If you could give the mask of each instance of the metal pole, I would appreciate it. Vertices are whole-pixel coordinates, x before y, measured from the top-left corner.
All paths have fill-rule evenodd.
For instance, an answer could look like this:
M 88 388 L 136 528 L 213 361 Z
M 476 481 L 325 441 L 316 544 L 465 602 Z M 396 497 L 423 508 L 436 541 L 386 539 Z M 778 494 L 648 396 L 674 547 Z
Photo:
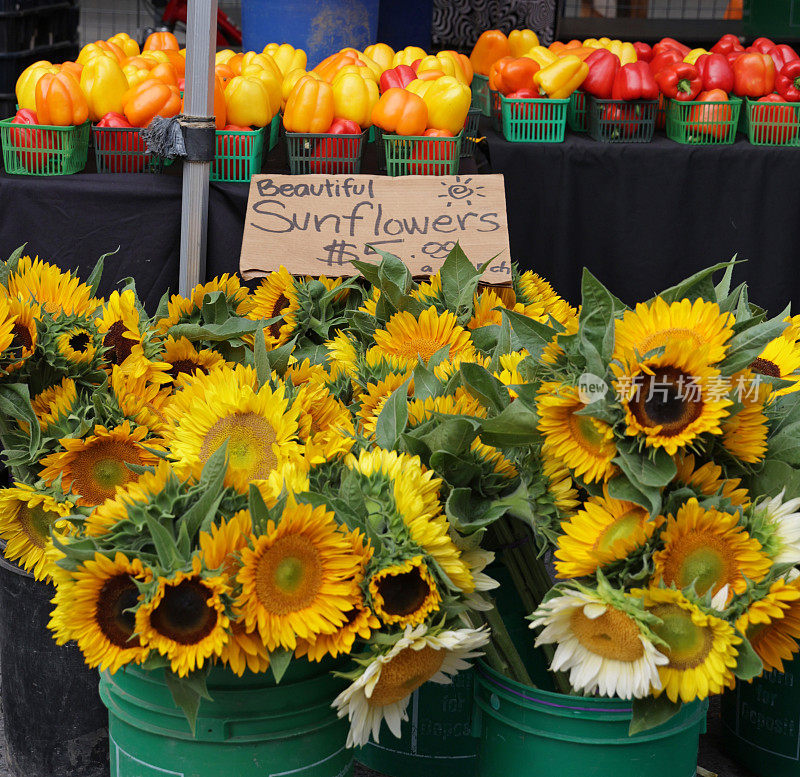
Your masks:
M 213 77 L 216 46 L 217 0 L 193 0 L 188 3 L 186 73 L 184 95 L 184 115 L 196 117 L 213 117 Z M 205 279 L 210 163 L 184 161 L 183 173 L 179 287 L 179 293 L 187 297 L 192 288 Z

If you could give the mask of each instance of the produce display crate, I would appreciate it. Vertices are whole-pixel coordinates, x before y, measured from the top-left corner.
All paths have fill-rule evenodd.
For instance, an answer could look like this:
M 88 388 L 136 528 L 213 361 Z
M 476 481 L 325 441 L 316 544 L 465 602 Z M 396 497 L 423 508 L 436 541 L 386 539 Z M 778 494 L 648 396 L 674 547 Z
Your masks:
M 18 10 L 0 10 L 0 51 L 16 51 L 27 50 L 44 45 L 51 45 L 65 41 L 72 42 L 77 38 L 79 9 L 70 3 L 62 2 L 57 4 L 51 3 L 44 7 L 22 8 Z
M 499 91 L 495 90 L 490 90 L 491 117 L 493 129 L 498 133 L 502 131 L 501 100 L 500 102 L 501 95 Z
M 464 131 L 460 154 L 462 158 L 466 158 L 470 157 L 475 153 L 479 132 L 480 111 L 475 108 L 471 108 L 468 115 Z
M 586 93 L 578 90 L 571 95 L 568 107 L 567 121 L 570 128 L 573 132 L 583 133 L 588 131 L 588 119 Z
M 501 95 L 502 127 L 504 137 L 511 142 L 533 142 L 556 143 L 564 142 L 569 98 L 561 99 L 511 99 Z
M 746 97 L 747 133 L 750 143 L 754 145 L 762 145 L 792 147 L 800 147 L 800 103 L 762 103 Z
M 490 107 L 489 80 L 487 76 L 474 74 L 471 86 L 472 96 L 472 106 L 480 109 L 481 113 L 486 117 L 490 117 Z
M 0 51 L 0 92 L 9 93 L 14 91 L 17 79 L 22 71 L 30 65 L 40 60 L 47 60 L 51 62 L 62 62 L 68 60 L 76 60 L 79 50 L 77 43 L 65 42 L 47 46 L 38 46 L 34 48 L 21 51 L 9 52 Z
M 659 97 L 658 106 L 656 112 L 655 129 L 665 129 L 667 122 L 667 101 L 662 93 Z
M 282 116 L 279 112 L 273 118 L 269 126 L 269 130 L 268 151 L 271 151 L 278 144 L 282 123 Z
M 735 97 L 726 101 L 703 102 L 699 101 L 681 101 L 670 99 L 667 110 L 667 137 L 676 142 L 689 145 L 728 145 L 735 141 L 741 106 L 741 100 Z
M 383 142 L 386 160 L 386 171 L 389 176 L 422 175 L 444 176 L 457 174 L 459 167 L 460 151 L 464 130 L 453 138 L 441 137 L 405 136 L 383 134 Z
M 16 125 L 11 118 L 0 121 L 0 140 L 6 173 L 39 176 L 52 176 L 73 174 L 81 171 L 86 165 L 90 132 L 90 121 L 78 126 L 61 127 L 42 125 Z
M 589 136 L 596 141 L 608 143 L 646 143 L 652 141 L 658 107 L 658 100 L 647 101 L 643 100 L 630 101 L 602 99 L 589 96 Z
M 251 177 L 261 171 L 264 151 L 264 146 L 268 128 L 261 128 L 250 131 L 216 131 L 216 149 L 215 158 L 211 165 L 210 180 L 215 181 L 238 182 L 249 182 Z
M 140 128 L 125 128 L 92 126 L 92 132 L 96 163 L 98 173 L 108 174 L 127 173 L 161 173 L 165 166 L 165 160 L 149 153 L 140 133 Z
M 361 167 L 362 156 L 366 140 L 367 131 L 357 135 L 352 135 L 317 133 L 285 133 L 290 171 L 292 175 L 313 173 L 330 174 L 359 174 Z

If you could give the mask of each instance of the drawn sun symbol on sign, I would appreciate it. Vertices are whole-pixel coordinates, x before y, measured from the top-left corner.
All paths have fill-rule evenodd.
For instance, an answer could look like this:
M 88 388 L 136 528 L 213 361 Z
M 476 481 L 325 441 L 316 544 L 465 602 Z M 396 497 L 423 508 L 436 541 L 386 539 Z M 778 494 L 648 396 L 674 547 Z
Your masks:
M 482 193 L 485 187 L 481 185 L 477 185 L 473 186 L 473 180 L 471 177 L 463 179 L 459 176 L 455 176 L 455 182 L 449 183 L 442 181 L 440 183 L 445 189 L 444 193 L 437 196 L 440 198 L 446 198 L 449 200 L 445 205 L 450 208 L 454 201 L 465 201 L 467 205 L 472 205 L 472 200 L 469 198 L 478 197 L 484 198 L 486 195 Z

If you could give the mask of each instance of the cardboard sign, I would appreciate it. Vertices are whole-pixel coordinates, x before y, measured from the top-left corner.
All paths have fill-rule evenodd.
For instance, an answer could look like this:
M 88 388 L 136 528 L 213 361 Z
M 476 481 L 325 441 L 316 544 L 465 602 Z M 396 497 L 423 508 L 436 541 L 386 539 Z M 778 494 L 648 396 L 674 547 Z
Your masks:
M 246 279 L 262 277 L 284 265 L 292 275 L 348 276 L 357 274 L 351 260 L 375 262 L 379 257 L 367 247 L 367 243 L 402 258 L 416 277 L 435 274 L 457 241 L 476 267 L 492 259 L 483 277 L 485 283 L 500 284 L 511 281 L 510 255 L 503 175 L 389 177 L 385 176 L 257 175 L 251 181 L 240 260 L 240 274 Z

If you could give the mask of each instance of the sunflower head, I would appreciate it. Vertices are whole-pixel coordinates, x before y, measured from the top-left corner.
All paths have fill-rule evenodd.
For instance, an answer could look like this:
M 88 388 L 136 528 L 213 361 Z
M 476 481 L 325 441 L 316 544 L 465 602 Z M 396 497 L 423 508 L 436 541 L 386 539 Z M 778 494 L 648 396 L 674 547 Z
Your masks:
M 438 610 L 441 598 L 434 579 L 424 561 L 422 556 L 418 555 L 402 562 L 383 567 L 370 573 L 368 586 L 371 608 L 385 624 L 396 624 L 402 627 L 423 623 L 430 615 Z
M 179 295 L 173 295 L 168 304 L 167 315 L 156 321 L 156 329 L 162 334 L 167 334 L 172 326 L 188 323 L 199 323 L 203 315 L 203 305 L 221 300 L 225 303 L 228 317 L 246 316 L 250 309 L 252 302 L 247 288 L 242 286 L 238 276 L 225 274 L 204 284 L 200 284 L 193 289 L 189 298 L 185 298 Z
M 19 261 L 6 282 L 8 297 L 39 306 L 51 316 L 58 318 L 62 316 L 92 316 L 102 302 L 93 297 L 91 288 L 69 272 L 65 272 L 53 265 L 24 255 Z
M 252 319 L 269 321 L 265 328 L 265 337 L 268 346 L 274 348 L 284 344 L 290 340 L 297 325 L 296 318 L 300 310 L 298 295 L 298 282 L 282 265 L 278 270 L 266 277 L 252 295 L 252 303 L 247 316 Z

